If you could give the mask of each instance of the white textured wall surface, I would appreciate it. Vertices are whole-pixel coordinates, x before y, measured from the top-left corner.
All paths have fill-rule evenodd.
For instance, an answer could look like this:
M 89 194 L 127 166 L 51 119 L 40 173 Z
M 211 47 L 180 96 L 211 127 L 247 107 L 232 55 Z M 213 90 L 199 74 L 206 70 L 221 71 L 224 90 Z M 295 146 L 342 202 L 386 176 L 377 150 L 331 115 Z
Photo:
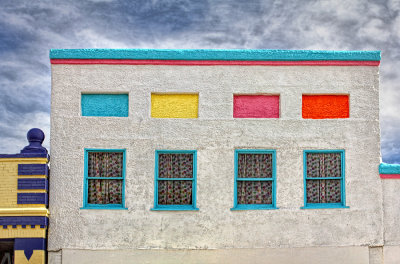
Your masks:
M 383 199 L 384 203 L 384 235 L 385 245 L 393 246 L 395 245 L 400 246 L 400 179 L 383 179 L 383 191 L 384 195 Z M 398 263 L 400 263 L 400 247 L 396 247 L 399 249 L 398 254 Z
M 378 67 L 310 66 L 170 66 L 52 65 L 51 161 L 49 250 L 70 249 L 193 249 L 264 248 L 347 246 L 378 246 L 383 244 L 382 206 L 382 187 L 378 172 L 380 160 L 379 100 Z M 150 211 L 154 201 L 154 157 L 156 149 L 194 149 L 198 151 L 197 184 L 197 205 L 200 211 Z M 233 204 L 234 170 L 234 149 L 275 149 L 277 153 L 277 210 L 229 211 Z M 82 210 L 84 166 L 84 148 L 126 148 L 127 159 L 125 196 L 127 210 Z M 303 149 L 346 149 L 345 181 L 347 209 L 325 209 L 303 210 Z M 150 96 L 151 92 L 174 92 L 199 93 L 199 119 L 150 119 Z M 350 118 L 333 120 L 302 120 L 301 115 L 301 97 L 302 93 L 335 94 L 350 94 Z M 80 96 L 82 92 L 128 92 L 130 101 L 129 117 L 80 117 Z M 280 94 L 280 119 L 232 119 L 233 93 L 265 93 Z M 367 250 L 363 257 L 368 258 Z

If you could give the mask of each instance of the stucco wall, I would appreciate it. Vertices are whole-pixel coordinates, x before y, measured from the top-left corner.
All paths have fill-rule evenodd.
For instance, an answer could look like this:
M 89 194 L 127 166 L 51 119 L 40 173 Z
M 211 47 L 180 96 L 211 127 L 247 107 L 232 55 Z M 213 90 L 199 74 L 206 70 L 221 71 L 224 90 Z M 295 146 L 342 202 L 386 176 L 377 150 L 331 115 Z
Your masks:
M 383 199 L 384 203 L 384 209 L 385 243 L 387 245 L 400 245 L 400 229 L 399 225 L 400 213 L 400 179 L 383 179 L 383 189 L 384 195 Z M 399 258 L 400 260 L 400 253 Z
M 52 151 L 49 250 L 72 249 L 201 249 L 288 247 L 383 245 L 382 209 L 382 189 L 378 171 L 380 160 L 379 101 L 378 67 L 314 66 L 173 66 L 87 65 L 52 65 L 52 90 L 51 147 Z M 154 154 L 156 149 L 197 149 L 197 205 L 200 211 L 152 211 L 154 190 Z M 277 153 L 277 210 L 229 211 L 233 204 L 234 166 L 234 149 L 275 149 Z M 126 148 L 126 210 L 82 210 L 84 163 L 84 148 Z M 346 165 L 345 169 L 346 203 L 350 208 L 302 210 L 303 202 L 303 149 L 345 149 Z M 178 92 L 199 93 L 199 119 L 150 119 L 151 93 Z M 350 119 L 315 120 L 301 119 L 302 93 L 333 94 L 350 94 Z M 129 117 L 80 117 L 80 96 L 82 92 L 129 92 Z M 263 93 L 280 95 L 280 119 L 233 119 L 233 93 L 243 94 Z

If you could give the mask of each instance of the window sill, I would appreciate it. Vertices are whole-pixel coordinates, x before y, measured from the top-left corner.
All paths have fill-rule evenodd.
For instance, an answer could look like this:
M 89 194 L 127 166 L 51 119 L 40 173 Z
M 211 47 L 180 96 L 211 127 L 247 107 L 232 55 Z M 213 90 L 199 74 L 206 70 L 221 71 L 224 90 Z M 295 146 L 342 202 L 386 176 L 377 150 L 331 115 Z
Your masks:
M 159 205 L 155 207 L 150 209 L 152 211 L 199 211 L 199 208 L 194 207 L 190 205 L 168 205 L 162 206 Z
M 309 204 L 300 208 L 301 209 L 342 209 L 349 208 L 351 207 L 340 204 Z
M 278 207 L 271 205 L 237 205 L 237 206 L 230 209 L 231 211 L 248 210 L 274 210 L 279 209 Z
M 108 205 L 96 206 L 90 205 L 92 206 L 86 206 L 79 208 L 84 210 L 87 209 L 93 210 L 91 209 L 100 210 L 128 210 L 128 208 L 120 206 L 110 206 Z

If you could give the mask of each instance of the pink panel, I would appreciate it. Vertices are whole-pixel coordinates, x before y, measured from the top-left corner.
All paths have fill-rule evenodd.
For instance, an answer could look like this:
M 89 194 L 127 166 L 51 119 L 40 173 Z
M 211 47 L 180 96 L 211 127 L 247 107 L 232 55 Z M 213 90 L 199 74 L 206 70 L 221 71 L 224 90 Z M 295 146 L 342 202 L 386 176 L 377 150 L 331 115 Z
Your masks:
M 234 102 L 233 117 L 236 118 L 279 118 L 279 95 L 234 95 Z

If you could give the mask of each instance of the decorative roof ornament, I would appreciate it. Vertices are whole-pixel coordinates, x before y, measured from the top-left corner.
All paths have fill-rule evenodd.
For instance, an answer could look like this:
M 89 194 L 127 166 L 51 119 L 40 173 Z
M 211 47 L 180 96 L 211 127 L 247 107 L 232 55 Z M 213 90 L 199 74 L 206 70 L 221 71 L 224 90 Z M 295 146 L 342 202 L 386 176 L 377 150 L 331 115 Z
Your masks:
M 46 148 L 42 146 L 42 144 L 45 138 L 45 134 L 44 133 L 41 129 L 37 128 L 33 128 L 28 131 L 27 136 L 27 140 L 29 141 L 29 145 L 23 148 L 20 153 L 23 154 L 48 154 L 48 152 Z

